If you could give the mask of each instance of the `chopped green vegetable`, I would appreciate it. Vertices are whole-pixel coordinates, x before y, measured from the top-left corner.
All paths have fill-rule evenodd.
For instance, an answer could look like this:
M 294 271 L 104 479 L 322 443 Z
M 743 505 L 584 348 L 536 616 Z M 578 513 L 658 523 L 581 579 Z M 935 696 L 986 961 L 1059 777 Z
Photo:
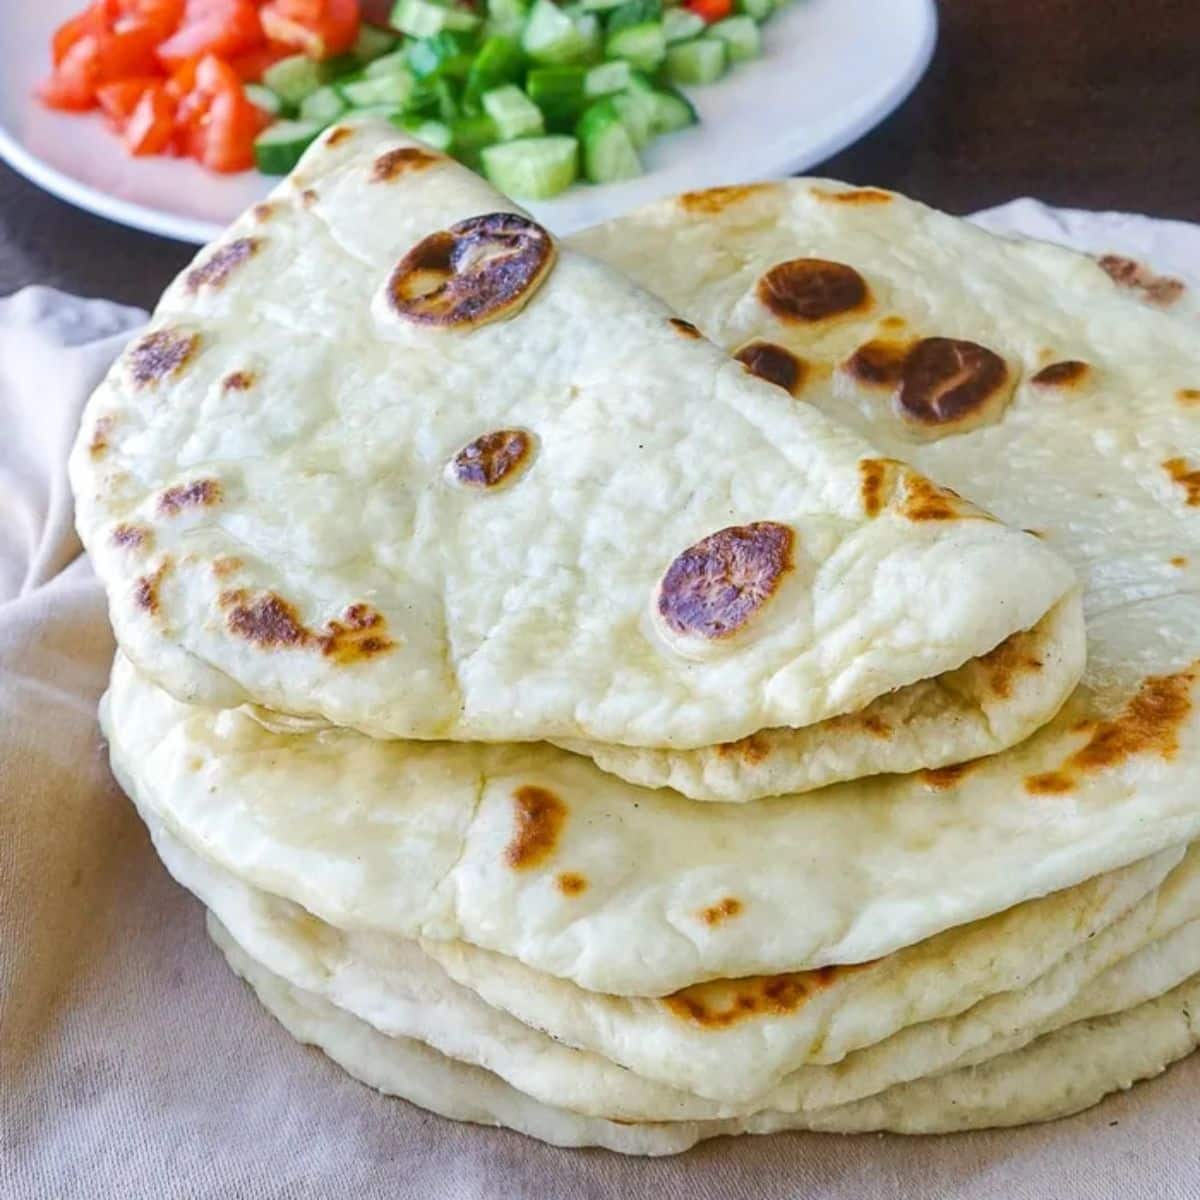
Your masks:
M 774 0 L 739 0 L 739 7 L 741 11 L 759 23 L 764 22 L 775 10 L 777 6 Z
M 710 26 L 706 36 L 720 39 L 727 44 L 730 62 L 745 61 L 759 56 L 761 52 L 761 34 L 758 26 L 750 16 L 740 15 L 717 22 Z
M 498 141 L 498 132 L 495 124 L 488 115 L 459 117 L 449 123 L 452 136 L 451 151 L 461 161 L 471 166 L 478 166 L 480 151 Z
M 486 38 L 472 64 L 466 81 L 465 98 L 470 104 L 477 104 L 484 93 L 507 83 L 519 83 L 524 69 L 525 58 L 518 41 L 512 37 L 501 35 L 493 35 Z
M 409 44 L 406 50 L 406 59 L 410 70 L 417 79 L 424 79 L 440 75 L 456 78 L 465 78 L 471 68 L 474 52 L 472 40 L 466 35 L 445 30 L 430 37 L 415 40 Z
M 672 89 L 655 91 L 653 98 L 655 109 L 653 128 L 656 135 L 672 133 L 696 123 L 698 118 L 693 106 L 682 94 Z
M 628 131 L 635 148 L 641 150 L 651 141 L 655 134 L 654 126 L 657 108 L 653 94 L 632 88 L 609 99 Z
M 625 0 L 622 4 L 607 14 L 606 29 L 609 34 L 628 28 L 662 20 L 663 8 L 661 0 Z
M 616 93 L 630 86 L 633 70 L 630 64 L 623 60 L 613 60 L 594 66 L 587 71 L 584 83 L 585 94 L 590 98 L 595 98 Z
M 248 83 L 243 86 L 246 98 L 257 107 L 272 117 L 281 116 L 284 106 L 279 96 L 268 88 L 259 84 Z
M 680 7 L 667 9 L 663 17 L 664 39 L 668 45 L 692 39 L 703 33 L 707 27 L 704 19 L 691 9 Z
M 285 175 L 293 169 L 304 152 L 322 131 L 324 127 L 320 122 L 285 120 L 272 124 L 257 137 L 254 144 L 256 165 L 261 172 L 270 175 Z
M 494 122 L 501 139 L 506 141 L 525 136 L 541 135 L 544 131 L 543 113 L 520 88 L 513 84 L 508 84 L 485 93 L 482 98 L 482 104 L 485 112 Z
M 304 55 L 294 55 L 276 62 L 263 73 L 262 83 L 279 97 L 284 105 L 297 106 L 309 95 L 327 82 L 326 70 L 322 65 Z
M 399 42 L 395 33 L 364 23 L 360 27 L 358 36 L 351 52 L 358 64 L 365 65 L 394 50 Z
M 626 126 L 611 99 L 602 99 L 590 105 L 579 122 L 578 131 L 584 176 L 593 183 L 602 183 L 637 177 L 643 171 L 637 150 Z
M 377 59 L 365 66 L 363 74 L 365 78 L 374 78 L 397 72 L 408 72 L 407 55 L 405 49 L 399 49 Z
M 392 124 L 422 141 L 433 148 L 445 152 L 449 150 L 453 141 L 451 129 L 443 122 L 423 119 L 409 115 L 392 116 Z
M 529 0 L 487 0 L 487 24 L 489 33 L 519 37 L 527 18 L 529 9 Z
M 469 9 L 437 3 L 432 0 L 399 0 L 391 12 L 390 24 L 412 37 L 421 38 L 430 37 L 444 30 L 459 31 L 468 31 L 477 27 L 481 19 Z
M 299 107 L 299 116 L 301 120 L 318 122 L 325 125 L 335 121 L 349 106 L 339 89 L 331 85 L 326 85 L 306 97 Z
M 530 98 L 541 110 L 550 129 L 572 130 L 585 105 L 585 69 L 577 66 L 560 67 L 541 67 L 530 70 L 526 78 L 526 91 Z
M 559 135 L 521 139 L 487 147 L 482 153 L 483 169 L 489 180 L 500 190 L 513 197 L 536 200 L 549 198 L 563 191 L 573 183 L 578 173 L 578 142 L 572 137 Z
M 655 71 L 665 59 L 666 47 L 663 24 L 659 20 L 631 26 L 625 26 L 609 34 L 605 43 L 606 56 L 625 60 L 642 70 Z
M 729 62 L 728 46 L 724 41 L 706 36 L 669 47 L 666 56 L 666 74 L 672 83 L 679 85 L 702 85 L 714 82 L 724 74 Z
M 588 37 L 571 17 L 550 0 L 536 0 L 522 34 L 521 43 L 526 54 L 537 63 L 553 65 L 564 65 L 584 62 L 592 46 Z
M 347 105 L 354 108 L 363 108 L 384 105 L 403 107 L 411 97 L 414 87 L 413 76 L 408 73 L 393 72 L 383 76 L 363 79 L 336 85 Z

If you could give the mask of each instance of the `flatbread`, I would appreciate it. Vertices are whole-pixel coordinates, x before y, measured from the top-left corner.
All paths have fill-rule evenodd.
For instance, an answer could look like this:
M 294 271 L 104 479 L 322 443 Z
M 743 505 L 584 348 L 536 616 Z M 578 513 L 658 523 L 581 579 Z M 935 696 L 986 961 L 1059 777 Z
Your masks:
M 247 213 L 168 288 L 145 335 L 131 346 L 90 401 L 70 465 L 81 535 L 106 586 L 118 641 L 143 671 L 182 700 L 226 707 L 247 701 L 384 737 L 499 741 L 570 737 L 631 746 L 693 748 L 737 740 L 769 727 L 808 727 L 862 709 L 886 693 L 957 670 L 1024 630 L 1052 643 L 1033 683 L 1010 697 L 951 684 L 925 766 L 998 747 L 980 736 L 979 706 L 1013 708 L 1002 740 L 1021 738 L 1058 707 L 1081 668 L 1073 577 L 1057 553 L 1026 533 L 1006 528 L 900 465 L 881 492 L 872 445 L 744 372 L 660 303 L 610 269 L 559 244 L 467 169 L 377 122 L 331 128 L 266 202 Z M 789 279 L 778 302 L 842 309 L 859 303 L 855 279 Z M 862 739 L 842 753 L 836 774 L 879 770 Z M 1061 622 L 1038 626 L 1061 603 Z
M 290 984 L 320 996 L 388 1035 L 413 1038 L 452 1058 L 483 1067 L 538 1101 L 586 1115 L 636 1121 L 709 1120 L 773 1109 L 792 1112 L 846 1103 L 918 1077 L 943 1072 L 983 1044 L 997 1047 L 1014 1031 L 1052 1023 L 1064 1007 L 1091 994 L 1094 978 L 1191 917 L 1200 917 L 1200 852 L 1194 852 L 1158 887 L 1106 926 L 1079 922 L 1079 910 L 1068 903 L 1043 903 L 1042 920 L 1067 926 L 1077 945 L 1040 976 L 1004 975 L 1020 959 L 1023 945 L 1011 935 L 1031 930 L 993 925 L 997 969 L 981 987 L 1011 988 L 941 1020 L 924 1020 L 931 1005 L 922 989 L 948 997 L 957 981 L 938 981 L 932 972 L 891 989 L 897 994 L 885 1017 L 906 1017 L 914 1023 L 829 1067 L 799 1067 L 770 1087 L 751 1093 L 746 1084 L 761 1071 L 759 1054 L 736 1060 L 727 1053 L 722 1075 L 739 1076 L 739 1087 L 725 1092 L 709 1078 L 703 1091 L 728 1098 L 713 1099 L 657 1081 L 671 1075 L 670 1063 L 688 1054 L 688 1045 L 679 1045 L 668 1022 L 659 1021 L 656 1068 L 647 1078 L 605 1056 L 605 1046 L 575 1050 L 570 1030 L 523 1023 L 452 980 L 415 942 L 337 931 L 295 905 L 254 889 L 191 852 L 146 814 L 157 851 L 170 872 L 205 904 L 248 954 Z M 792 1026 L 803 1026 L 802 1014 L 762 1013 L 753 1024 L 759 1040 L 783 1041 Z M 884 979 L 873 988 L 842 990 L 838 1007 L 864 1010 L 895 980 Z M 629 1015 L 613 1004 L 608 1012 L 608 1024 L 619 1033 L 623 1021 L 652 1026 L 651 1005 Z M 1178 982 L 1200 968 L 1200 953 L 1177 957 Z M 627 1042 L 650 1030 L 636 1028 L 624 1034 Z M 1026 968 L 1039 965 L 1036 952 L 1027 955 Z M 820 1057 L 829 1059 L 832 1047 L 823 1043 Z M 1048 940 L 1061 941 L 1062 931 L 1055 929 Z M 1143 998 L 1167 992 L 1171 983 Z
M 800 1129 L 849 1133 L 885 1130 L 902 1133 L 941 1133 L 1050 1120 L 1081 1111 L 1111 1093 L 1158 1074 L 1200 1044 L 1200 982 L 1195 977 L 1160 998 L 1123 1013 L 1066 1027 L 1013 1054 L 955 1073 L 907 1084 L 853 1105 L 806 1114 L 763 1113 L 749 1118 L 712 1122 L 624 1124 L 567 1112 L 536 1102 L 484 1069 L 452 1060 L 411 1039 L 387 1037 L 319 997 L 291 986 L 253 961 L 210 916 L 209 932 L 235 971 L 252 985 L 259 999 L 296 1039 L 318 1046 L 351 1075 L 386 1094 L 398 1096 L 452 1119 L 510 1128 L 558 1146 L 601 1146 L 621 1153 L 645 1155 L 675 1154 L 706 1138 L 739 1133 L 769 1133 Z
M 1186 767 L 1195 745 L 1194 713 L 1164 714 L 1172 723 L 1150 739 L 1136 712 L 1108 726 L 1144 738 L 1126 758 L 1089 775 L 1073 793 L 1055 797 L 1027 791 L 1022 782 L 1060 766 L 1065 751 L 1089 737 L 1068 727 L 980 763 L 954 787 L 918 776 L 881 778 L 753 805 L 698 805 L 668 791 L 637 789 L 580 757 L 541 744 L 500 746 L 379 741 L 346 731 L 280 735 L 239 709 L 214 712 L 181 704 L 143 679 L 120 657 L 100 712 L 114 770 L 124 790 L 185 843 L 249 883 L 297 903 L 336 928 L 379 932 L 494 951 L 498 965 L 481 965 L 471 987 L 493 986 L 513 961 L 597 993 L 658 997 L 699 982 L 864 962 L 1200 837 L 1200 814 Z M 1171 651 L 1170 642 L 1147 640 L 1146 655 Z
M 796 395 L 867 436 L 888 456 L 900 456 L 1016 526 L 1028 528 L 1067 557 L 1085 583 L 1089 665 L 1081 692 L 1058 721 L 1065 768 L 1015 786 L 1036 788 L 1049 804 L 1063 803 L 1102 762 L 1138 739 L 1123 737 L 1086 749 L 1088 734 L 1073 726 L 1143 709 L 1148 737 L 1160 716 L 1194 710 L 1200 645 L 1200 380 L 1193 323 L 1140 303 L 1091 258 L 1058 247 L 996 236 L 889 192 L 814 179 L 701 192 L 664 201 L 574 238 L 572 243 L 611 263 L 659 294 L 731 353 L 740 352 L 768 375 L 790 361 L 799 375 Z M 670 785 L 690 795 L 743 798 L 808 782 L 812 769 L 789 755 L 792 738 L 760 735 L 749 753 L 719 757 L 713 749 L 678 753 L 593 746 L 589 751 L 602 767 L 647 786 Z M 832 260 L 859 272 L 871 288 L 874 304 L 835 322 L 781 322 L 759 299 L 760 283 L 781 261 Z M 1164 741 L 1185 774 L 1195 754 L 1194 723 L 1176 740 L 1173 721 Z

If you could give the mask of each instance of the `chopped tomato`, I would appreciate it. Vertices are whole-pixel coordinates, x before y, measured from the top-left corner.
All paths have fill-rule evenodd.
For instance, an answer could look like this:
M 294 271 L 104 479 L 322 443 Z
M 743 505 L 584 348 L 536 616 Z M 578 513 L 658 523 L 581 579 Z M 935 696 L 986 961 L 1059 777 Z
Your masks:
M 733 8 L 733 0 L 687 0 L 687 7 L 700 16 L 709 24 L 722 20 L 731 15 Z
M 167 149 L 172 140 L 175 130 L 175 106 L 164 83 L 157 81 L 145 89 L 125 124 L 122 141 L 131 154 L 138 156 L 158 154 Z
M 179 104 L 176 117 L 177 133 L 182 150 L 216 172 L 233 172 L 246 169 L 254 164 L 253 142 L 271 118 L 247 99 L 238 76 L 229 65 L 215 56 L 205 56 L 195 67 L 193 86 Z
M 103 4 L 93 4 L 81 13 L 67 21 L 58 28 L 52 38 L 52 55 L 54 64 L 58 67 L 72 47 L 86 35 L 94 35 L 105 32 L 109 26 L 109 19 Z
M 359 0 L 269 0 L 261 9 L 262 24 L 268 38 L 292 47 L 316 59 L 321 60 L 343 53 L 353 45 L 358 33 L 361 15 Z
M 82 33 L 65 49 L 50 78 L 39 87 L 39 95 L 49 106 L 70 109 L 86 109 L 95 106 L 97 88 L 129 76 L 155 74 L 159 69 L 155 51 L 159 39 L 155 29 L 135 19 L 118 17 L 110 27 Z M 67 37 L 60 40 L 60 46 L 66 46 Z
M 170 69 L 184 60 L 209 54 L 232 57 L 257 49 L 265 40 L 257 6 L 250 0 L 187 0 L 181 24 L 176 32 L 158 47 L 158 57 Z
M 102 85 L 96 89 L 96 97 L 100 107 L 108 119 L 118 128 L 122 128 L 147 90 L 164 82 L 161 78 L 154 76 L 136 76 Z

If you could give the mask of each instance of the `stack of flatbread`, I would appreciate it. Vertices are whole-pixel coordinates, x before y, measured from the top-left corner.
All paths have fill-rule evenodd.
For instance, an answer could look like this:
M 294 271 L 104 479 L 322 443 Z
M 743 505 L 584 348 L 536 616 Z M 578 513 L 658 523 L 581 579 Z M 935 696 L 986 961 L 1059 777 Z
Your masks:
M 1041 244 L 1004 240 L 889 193 L 812 180 L 686 194 L 562 243 L 453 160 L 369 122 L 329 131 L 278 190 L 196 258 L 90 402 L 71 465 L 81 531 L 106 586 L 120 650 L 101 715 L 115 769 L 170 872 L 208 907 L 211 938 L 282 1024 L 370 1085 L 452 1118 L 507 1126 L 553 1143 L 670 1154 L 712 1135 L 788 1130 L 937 1132 L 1054 1118 L 1162 1070 L 1200 1039 L 1200 663 L 1200 369 L 1194 324 L 1166 310 L 1171 284 Z

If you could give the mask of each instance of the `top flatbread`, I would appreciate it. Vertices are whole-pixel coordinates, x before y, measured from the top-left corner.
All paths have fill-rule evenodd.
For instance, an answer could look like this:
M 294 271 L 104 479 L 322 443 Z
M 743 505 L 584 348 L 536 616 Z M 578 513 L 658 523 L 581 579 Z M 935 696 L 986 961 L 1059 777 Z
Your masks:
M 581 739 L 628 746 L 689 748 L 736 740 L 768 727 L 802 727 L 863 709 L 880 695 L 954 670 L 1046 618 L 1075 585 L 1060 556 L 1031 536 L 1005 527 L 900 463 L 885 463 L 868 442 L 755 378 L 614 270 L 559 245 L 468 170 L 381 125 L 338 126 L 312 148 L 289 181 L 243 218 L 168 289 L 147 332 L 124 355 L 90 402 L 71 466 L 82 536 L 105 583 L 120 644 L 145 673 L 182 699 L 228 707 L 246 701 L 387 737 L 464 740 Z M 771 302 L 806 322 L 833 323 L 876 300 L 850 274 L 815 270 L 778 278 Z M 1065 649 L 1016 737 L 1043 721 L 1068 692 L 1079 665 Z

